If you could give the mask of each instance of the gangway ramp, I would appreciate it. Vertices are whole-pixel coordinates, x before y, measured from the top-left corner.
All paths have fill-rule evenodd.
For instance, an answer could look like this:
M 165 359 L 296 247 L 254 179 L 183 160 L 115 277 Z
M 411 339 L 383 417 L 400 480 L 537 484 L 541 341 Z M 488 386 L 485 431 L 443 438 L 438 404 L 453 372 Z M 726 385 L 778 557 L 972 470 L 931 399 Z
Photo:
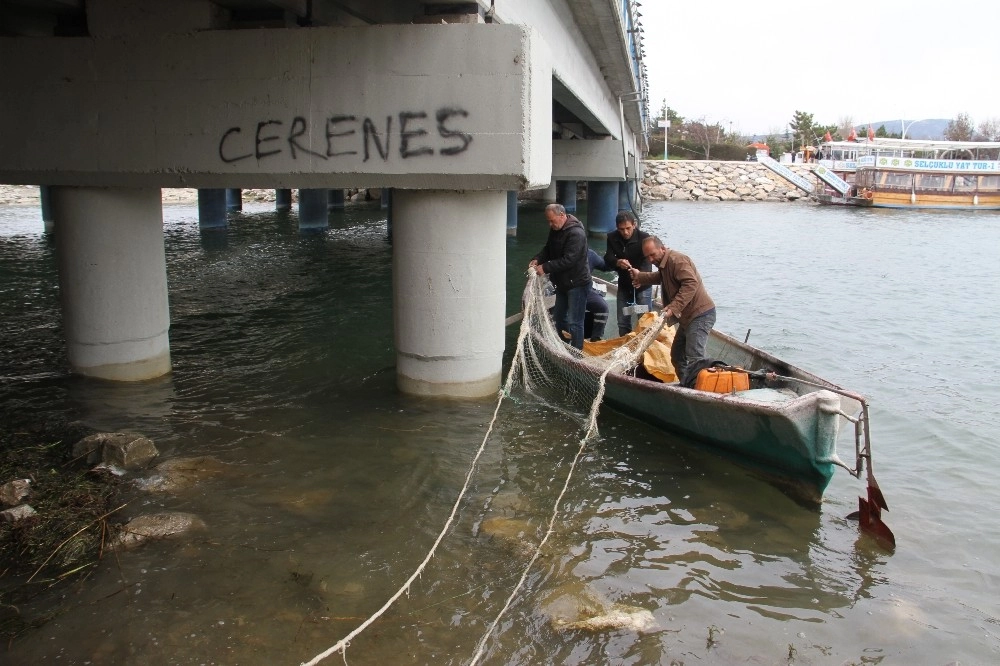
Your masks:
M 793 184 L 800 189 L 808 194 L 812 193 L 813 189 L 813 185 L 810 181 L 795 173 L 769 156 L 759 153 L 756 160 Z
M 836 190 L 842 195 L 846 195 L 850 188 L 850 184 L 839 176 L 833 171 L 827 167 L 822 165 L 818 165 L 815 170 L 816 175 Z

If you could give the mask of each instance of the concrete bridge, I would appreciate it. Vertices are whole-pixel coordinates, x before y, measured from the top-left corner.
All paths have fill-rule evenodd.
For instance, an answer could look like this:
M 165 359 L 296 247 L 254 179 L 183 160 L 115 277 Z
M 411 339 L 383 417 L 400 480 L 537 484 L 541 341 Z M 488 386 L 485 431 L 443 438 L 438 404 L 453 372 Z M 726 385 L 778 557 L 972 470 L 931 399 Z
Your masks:
M 44 185 L 51 197 L 69 361 L 77 373 L 113 380 L 141 380 L 170 372 L 169 319 L 160 187 L 199 187 L 207 202 L 226 188 L 300 188 L 300 220 L 304 220 L 306 201 L 326 201 L 327 189 L 358 187 L 391 188 L 397 384 L 402 391 L 427 395 L 482 396 L 498 390 L 504 341 L 505 248 L 511 192 L 541 189 L 575 194 L 577 179 L 592 184 L 591 233 L 611 231 L 620 196 L 634 197 L 647 142 L 646 86 L 636 0 L 172 0 L 4 0 L 0 5 L 0 127 L 0 183 Z

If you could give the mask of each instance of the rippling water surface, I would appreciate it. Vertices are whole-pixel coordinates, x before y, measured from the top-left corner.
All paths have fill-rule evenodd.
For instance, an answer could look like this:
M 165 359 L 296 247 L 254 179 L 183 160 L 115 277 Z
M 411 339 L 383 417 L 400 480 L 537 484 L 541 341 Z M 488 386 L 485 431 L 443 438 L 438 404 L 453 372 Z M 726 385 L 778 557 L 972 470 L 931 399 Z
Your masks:
M 844 473 L 834 479 L 821 510 L 804 508 L 746 471 L 676 438 L 604 410 L 600 439 L 589 446 L 563 500 L 552 536 L 487 646 L 484 664 L 855 663 L 985 664 L 1000 661 L 1000 621 L 997 610 L 1000 493 L 993 478 L 1000 459 L 994 354 L 1000 340 L 1000 215 L 843 210 L 799 204 L 650 204 L 643 212 L 644 227 L 693 257 L 720 309 L 717 326 L 814 373 L 868 395 L 872 403 L 875 465 L 899 547 L 891 556 L 875 549 L 847 519 L 863 486 Z M 0 395 L 5 407 L 65 415 L 103 430 L 138 429 L 155 440 L 164 458 L 210 454 L 224 463 L 224 472 L 187 491 L 137 496 L 126 511 L 178 510 L 195 513 L 209 525 L 206 533 L 106 558 L 86 585 L 20 610 L 30 616 L 59 611 L 47 624 L 0 655 L 10 663 L 111 664 L 299 664 L 338 641 L 383 604 L 420 563 L 445 521 L 496 406 L 492 400 L 451 402 L 401 396 L 394 390 L 390 249 L 382 210 L 358 207 L 334 213 L 326 233 L 299 234 L 296 218 L 249 204 L 225 232 L 199 233 L 196 206 L 164 207 L 174 373 L 161 380 L 122 386 L 69 377 L 61 337 L 53 245 L 32 207 L 0 207 Z M 468 662 L 541 539 L 581 435 L 579 421 L 524 397 L 507 402 L 454 525 L 410 593 L 350 645 L 350 664 L 459 664 Z M 547 227 L 539 208 L 521 207 L 519 236 L 508 243 L 508 312 L 516 312 L 526 261 L 542 245 Z M 559 624 L 595 615 L 603 607 L 639 627 L 568 628 Z

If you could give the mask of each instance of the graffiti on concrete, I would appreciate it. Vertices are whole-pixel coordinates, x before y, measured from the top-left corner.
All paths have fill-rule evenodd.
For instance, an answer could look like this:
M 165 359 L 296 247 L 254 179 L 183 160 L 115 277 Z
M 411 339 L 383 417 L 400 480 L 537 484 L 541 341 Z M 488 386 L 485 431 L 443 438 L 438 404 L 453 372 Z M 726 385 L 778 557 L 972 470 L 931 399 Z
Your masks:
M 219 141 L 218 153 L 222 162 L 229 164 L 251 159 L 263 161 L 285 153 L 295 161 L 309 156 L 325 160 L 360 155 L 362 163 L 371 160 L 389 161 L 397 155 L 401 159 L 429 156 L 454 156 L 466 151 L 473 139 L 472 135 L 458 128 L 460 120 L 468 117 L 468 111 L 457 107 L 442 107 L 435 112 L 432 120 L 425 111 L 402 111 L 395 115 L 387 115 L 384 120 L 350 115 L 335 115 L 327 117 L 317 131 L 304 116 L 296 116 L 289 122 L 273 119 L 263 120 L 250 127 L 235 126 L 226 130 Z

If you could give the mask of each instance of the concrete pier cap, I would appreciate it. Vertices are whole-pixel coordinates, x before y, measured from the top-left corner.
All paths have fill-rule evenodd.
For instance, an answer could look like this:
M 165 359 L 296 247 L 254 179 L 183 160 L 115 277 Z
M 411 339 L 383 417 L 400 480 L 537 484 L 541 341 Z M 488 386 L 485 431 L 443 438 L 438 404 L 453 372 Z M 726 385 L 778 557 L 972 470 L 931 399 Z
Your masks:
M 0 132 L 0 182 L 82 186 L 154 187 L 331 188 L 368 187 L 523 190 L 548 185 L 551 175 L 552 60 L 545 42 L 530 26 L 493 24 L 442 24 L 434 25 L 377 25 L 369 27 L 208 31 L 165 35 L 155 40 L 125 37 L 112 40 L 0 37 L 0 62 L 20 63 L 5 74 L 5 93 L 20 103 L 0 108 L 0 118 L 7 127 L 37 127 L 39 109 L 46 110 L 45 132 Z

